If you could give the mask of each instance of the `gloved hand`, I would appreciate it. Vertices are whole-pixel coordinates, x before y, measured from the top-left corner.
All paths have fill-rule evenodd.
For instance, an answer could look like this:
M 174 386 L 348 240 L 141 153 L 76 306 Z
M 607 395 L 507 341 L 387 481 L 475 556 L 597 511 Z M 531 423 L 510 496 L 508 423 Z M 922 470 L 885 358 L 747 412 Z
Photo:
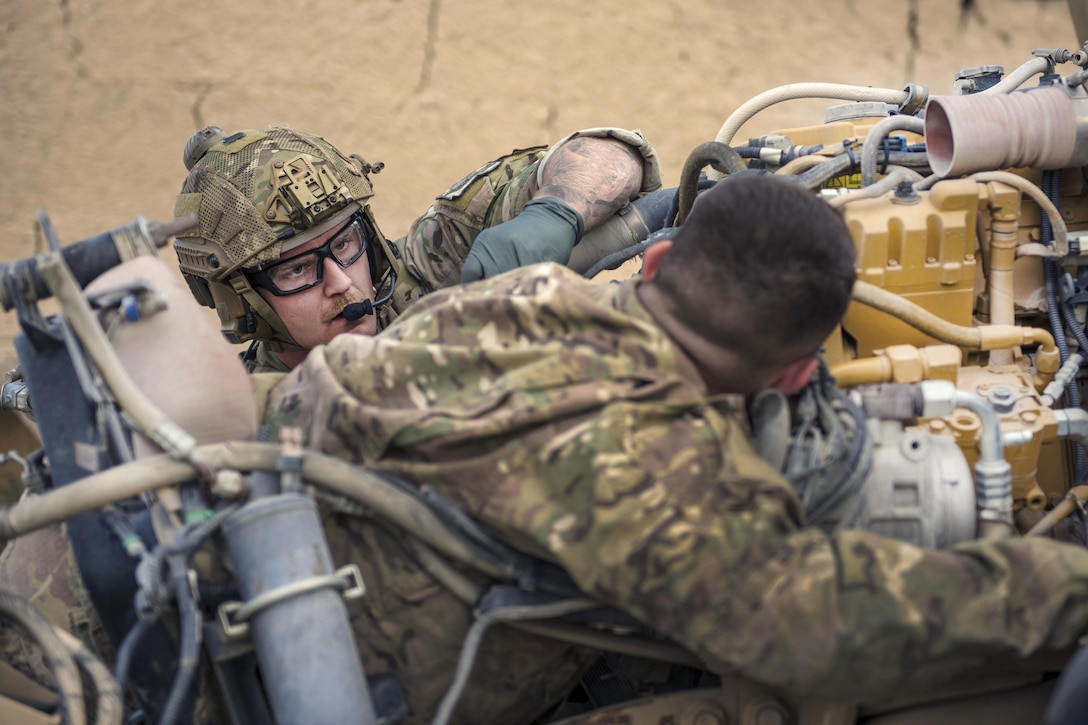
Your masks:
M 581 215 L 561 200 L 552 196 L 529 201 L 518 216 L 509 221 L 484 230 L 476 237 L 462 267 L 461 281 L 465 283 L 487 278 L 518 267 L 539 262 L 551 261 L 566 263 L 574 246 L 582 237 L 584 225 Z

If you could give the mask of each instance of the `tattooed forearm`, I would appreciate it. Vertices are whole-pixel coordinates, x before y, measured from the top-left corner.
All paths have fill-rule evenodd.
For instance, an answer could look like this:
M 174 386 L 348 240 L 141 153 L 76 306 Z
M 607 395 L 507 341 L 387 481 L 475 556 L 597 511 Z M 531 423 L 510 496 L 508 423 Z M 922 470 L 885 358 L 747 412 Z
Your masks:
M 562 145 L 549 160 L 544 170 L 543 184 L 531 197 L 536 198 L 550 196 L 562 200 L 582 215 L 586 231 L 590 230 L 612 215 L 625 204 L 636 196 L 642 182 L 642 160 L 637 151 L 627 144 L 613 139 L 589 137 L 578 137 Z

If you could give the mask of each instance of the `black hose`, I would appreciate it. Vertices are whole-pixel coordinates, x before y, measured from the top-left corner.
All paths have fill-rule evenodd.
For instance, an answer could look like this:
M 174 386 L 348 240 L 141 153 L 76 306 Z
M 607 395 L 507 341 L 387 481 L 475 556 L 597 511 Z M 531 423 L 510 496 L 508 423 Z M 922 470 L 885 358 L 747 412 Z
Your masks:
M 145 635 L 149 632 L 156 622 L 155 618 L 148 617 L 139 619 L 126 635 L 117 651 L 114 672 L 114 676 L 122 690 L 126 685 L 134 653 Z
M 628 260 L 642 253 L 649 247 L 659 241 L 670 237 L 675 231 L 677 227 L 666 227 L 655 232 L 643 240 L 635 244 L 611 253 L 600 259 L 583 274 L 584 278 L 591 279 L 602 271 L 615 269 Z
M 1059 353 L 1061 365 L 1069 359 L 1069 348 L 1061 313 L 1061 304 L 1058 299 L 1057 282 L 1059 267 L 1056 261 L 1050 258 L 1043 258 L 1044 281 L 1047 303 L 1047 315 Z M 1057 205 L 1060 195 L 1061 170 L 1048 170 L 1043 173 L 1042 190 L 1047 197 Z M 1085 452 L 1082 444 L 1076 443 L 1074 447 L 1075 455 L 1075 480 L 1079 483 L 1087 473 L 1085 463 Z M 1048 213 L 1041 209 L 1040 240 L 1044 245 L 1052 246 L 1053 236 L 1053 229 Z M 1069 407 L 1081 409 L 1081 397 L 1074 376 L 1066 388 Z
M 67 644 L 73 655 L 75 662 L 91 681 L 94 687 L 95 699 L 95 712 L 94 725 L 120 725 L 124 710 L 122 690 L 105 664 L 87 649 L 80 640 L 73 635 L 65 633 Z
M 148 569 L 144 576 L 151 584 L 146 591 L 151 609 L 157 614 L 163 611 L 172 595 L 179 614 L 178 659 L 173 682 L 159 718 L 159 725 L 174 725 L 190 702 L 189 698 L 199 665 L 202 636 L 200 625 L 200 614 L 193 597 L 188 576 L 189 560 L 209 535 L 218 530 L 224 520 L 238 508 L 238 504 L 229 504 L 217 510 L 211 518 L 191 522 L 182 526 L 171 544 L 161 544 L 144 562 Z M 126 636 L 121 648 L 134 650 L 156 618 L 147 618 L 147 627 L 142 626 L 143 619 Z M 121 671 L 120 652 L 118 658 L 118 680 L 123 682 L 121 675 L 127 676 L 127 670 Z M 170 578 L 168 582 L 161 581 L 160 571 L 168 569 Z
M 853 171 L 857 164 L 856 160 L 852 155 L 844 154 L 834 157 L 828 161 L 824 162 L 793 177 L 799 180 L 805 188 L 810 189 L 818 188 L 831 179 Z
M 156 247 L 164 246 L 168 238 L 196 226 L 196 214 L 190 214 L 165 223 L 150 222 L 144 227 L 140 221 L 100 234 L 59 249 L 61 255 L 82 288 L 103 273 L 124 261 L 118 244 L 122 244 L 130 255 L 134 251 L 128 248 L 134 238 L 144 239 Z M 0 305 L 7 312 L 16 304 L 10 293 L 8 281 L 28 299 L 40 300 L 52 297 L 52 293 L 37 269 L 48 252 L 34 257 L 0 264 Z M 59 246 L 51 223 L 43 211 L 39 211 L 39 226 L 52 247 Z
M 1077 318 L 1073 308 L 1068 301 L 1063 300 L 1061 304 L 1061 311 L 1067 327 L 1072 331 L 1082 354 L 1088 356 L 1088 336 Z
M 174 577 L 174 587 L 179 614 L 179 648 L 180 652 L 177 671 L 171 689 L 160 718 L 159 725 L 174 725 L 179 719 L 192 688 L 200 658 L 201 634 L 199 626 L 199 614 L 189 589 L 189 582 L 184 568 L 180 573 Z
M 679 188 L 679 210 L 674 223 L 681 225 L 692 207 L 697 195 L 700 174 L 707 165 L 711 165 L 715 170 L 727 175 L 747 170 L 747 164 L 733 148 L 721 142 L 711 141 L 699 145 L 690 153 L 683 166 Z

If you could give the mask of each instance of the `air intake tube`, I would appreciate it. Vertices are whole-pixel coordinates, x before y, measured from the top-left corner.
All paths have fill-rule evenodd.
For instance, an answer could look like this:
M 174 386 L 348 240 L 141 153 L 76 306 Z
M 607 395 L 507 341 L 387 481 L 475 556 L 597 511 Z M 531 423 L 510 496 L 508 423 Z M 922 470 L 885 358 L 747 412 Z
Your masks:
M 976 172 L 1018 167 L 1057 169 L 1084 166 L 1088 161 L 1088 97 L 1083 88 L 1071 89 L 1065 86 L 1050 86 L 1003 94 L 981 94 L 933 97 L 927 105 L 925 116 L 925 137 L 931 169 L 940 177 L 959 176 Z

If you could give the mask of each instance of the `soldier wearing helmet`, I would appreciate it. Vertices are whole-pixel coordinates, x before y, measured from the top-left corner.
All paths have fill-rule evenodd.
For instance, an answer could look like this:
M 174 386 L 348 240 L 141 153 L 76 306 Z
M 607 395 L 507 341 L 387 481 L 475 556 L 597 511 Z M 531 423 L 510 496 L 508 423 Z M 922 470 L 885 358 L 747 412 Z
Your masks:
M 549 151 L 544 147 L 519 150 L 484 165 L 440 196 L 402 239 L 391 243 L 380 231 L 369 204 L 374 193 L 371 178 L 383 165 L 345 154 L 319 136 L 285 128 L 241 131 L 230 135 L 213 125 L 196 133 L 185 147 L 184 158 L 188 173 L 176 203 L 175 214 L 197 213 L 199 227 L 174 241 L 180 268 L 197 300 L 217 311 L 225 338 L 236 343 L 254 341 L 245 355 L 251 370 L 285 371 L 300 363 L 310 349 L 344 332 L 372 335 L 416 299 L 435 288 L 489 276 L 536 261 L 566 261 L 584 233 L 600 226 L 639 194 L 661 187 L 655 152 L 640 134 L 620 129 L 592 129 L 571 134 Z
M 253 371 L 286 371 L 301 362 L 309 350 L 344 332 L 372 335 L 419 297 L 440 287 L 490 276 L 533 261 L 566 261 L 585 231 L 621 227 L 634 235 L 630 220 L 617 214 L 633 198 L 661 187 L 655 151 L 637 132 L 608 128 L 577 131 L 553 146 L 518 150 L 484 165 L 440 195 L 403 238 L 391 243 L 381 232 L 368 204 L 374 192 L 370 179 L 383 165 L 345 154 L 319 136 L 281 127 L 228 133 L 211 125 L 193 135 L 184 149 L 187 173 L 175 206 L 176 215 L 197 213 L 198 227 L 175 240 L 180 269 L 196 299 L 217 311 L 223 336 L 234 343 L 252 342 L 245 359 Z M 30 597 L 55 623 L 80 633 L 104 659 L 112 660 L 112 648 L 76 568 L 70 544 L 60 525 L 23 537 L 0 556 L 0 578 L 8 590 Z M 0 658 L 47 683 L 52 674 L 35 659 L 41 655 L 21 638 L 0 631 Z

